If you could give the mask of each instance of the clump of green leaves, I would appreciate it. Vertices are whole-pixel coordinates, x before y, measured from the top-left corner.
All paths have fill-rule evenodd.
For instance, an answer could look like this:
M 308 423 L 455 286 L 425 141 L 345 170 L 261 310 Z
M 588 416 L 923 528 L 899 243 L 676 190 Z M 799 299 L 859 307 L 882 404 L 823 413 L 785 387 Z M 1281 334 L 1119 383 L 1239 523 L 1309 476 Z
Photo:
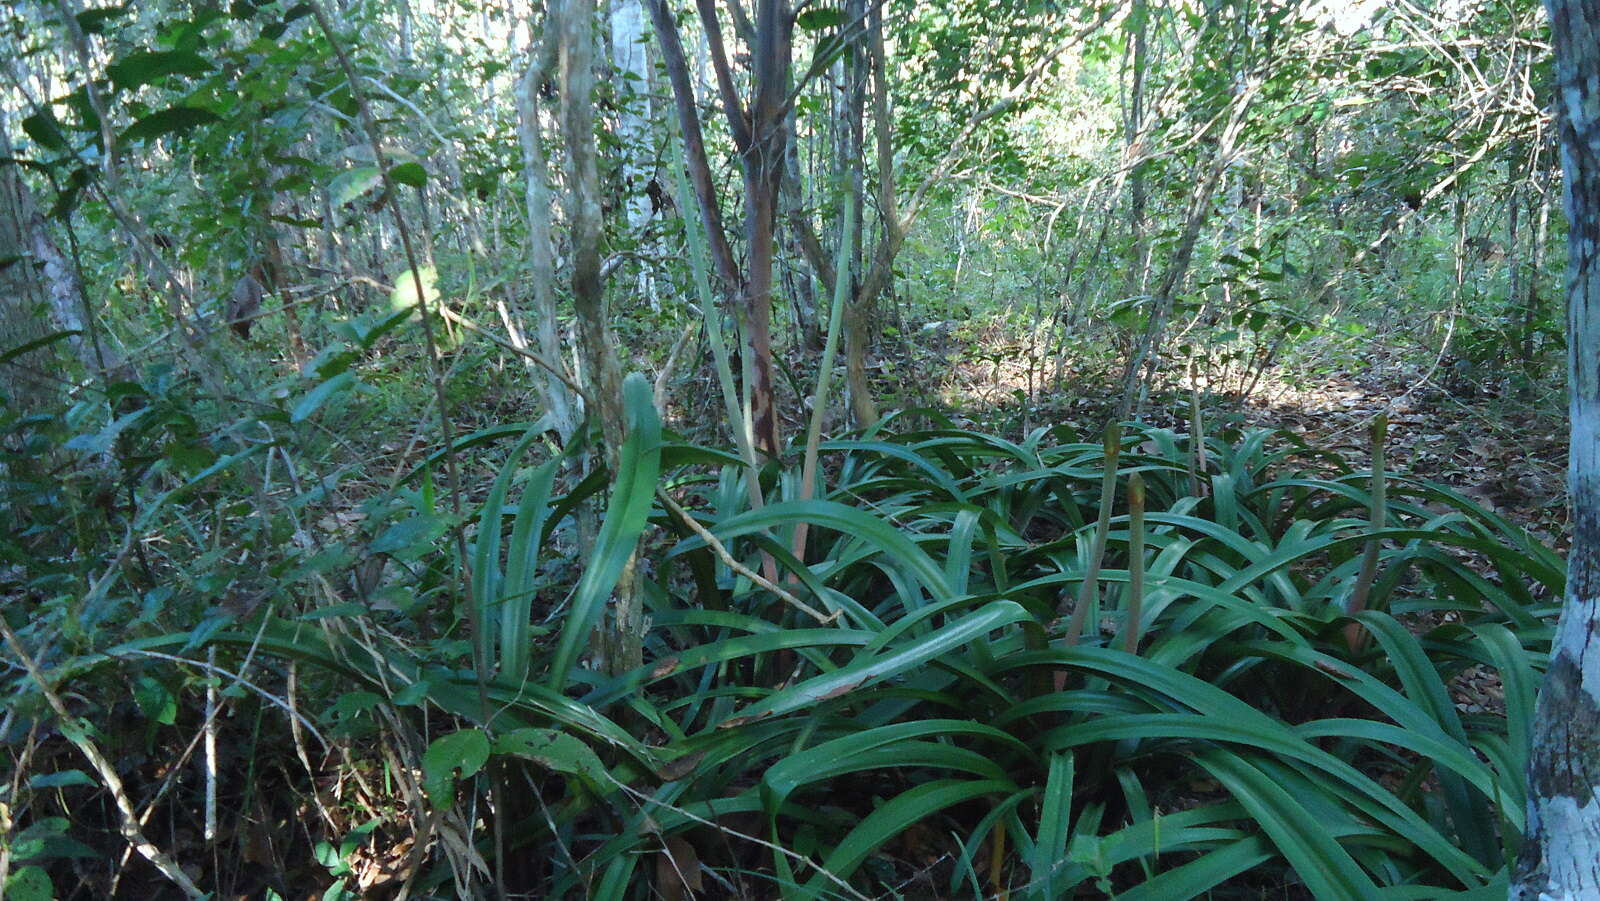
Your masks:
M 534 574 L 560 552 L 550 540 L 572 508 L 524 434 L 482 508 L 473 549 L 486 672 L 429 657 L 431 645 L 384 644 L 369 631 L 268 618 L 209 636 L 206 643 L 295 660 L 376 695 L 392 720 L 418 730 L 423 709 L 458 717 L 463 731 L 435 728 L 420 763 L 427 802 L 441 808 L 479 803 L 493 777 L 536 786 L 540 804 L 479 835 L 483 855 L 538 853 L 537 891 L 623 898 L 678 866 L 740 890 L 801 898 L 873 896 L 910 878 L 935 879 L 943 893 L 1062 899 L 1087 886 L 1125 898 L 1195 898 L 1225 887 L 1301 886 L 1316 897 L 1359 898 L 1493 889 L 1519 841 L 1529 716 L 1563 574 L 1559 559 L 1516 527 L 1448 489 L 1385 472 L 1385 504 L 1372 503 L 1373 477 L 1266 430 L 1214 437 L 1200 454 L 1186 435 L 1144 426 L 1113 431 L 1111 444 L 1042 429 L 1017 442 L 949 426 L 892 429 L 819 445 L 828 484 L 813 500 L 789 499 L 793 479 L 769 463 L 765 507 L 748 507 L 742 459 L 659 432 L 646 395 L 634 393 L 632 434 L 595 560 L 624 555 L 651 534 L 639 572 L 652 623 L 644 668 L 612 679 L 572 663 L 599 619 L 605 571 L 590 569 L 569 599 Z M 1492 674 L 1503 687 L 1504 710 L 1462 710 L 1452 687 L 1466 674 Z M 784 590 L 832 617 L 818 624 L 752 577 L 765 553 L 779 565 Z M 143 638 L 107 654 L 181 650 L 192 635 Z M 548 608 L 562 631 L 553 646 L 534 641 L 526 620 Z M 652 499 L 658 485 L 694 513 L 693 528 Z M 1082 635 L 1069 647 L 1061 612 L 1082 618 Z M 801 522 L 810 534 L 803 564 L 790 550 Z M 1361 583 L 1366 608 L 1352 618 L 1345 605 Z M 939 850 L 925 866 L 912 849 L 931 840 Z M 1105 492 L 1116 492 L 1097 541 Z

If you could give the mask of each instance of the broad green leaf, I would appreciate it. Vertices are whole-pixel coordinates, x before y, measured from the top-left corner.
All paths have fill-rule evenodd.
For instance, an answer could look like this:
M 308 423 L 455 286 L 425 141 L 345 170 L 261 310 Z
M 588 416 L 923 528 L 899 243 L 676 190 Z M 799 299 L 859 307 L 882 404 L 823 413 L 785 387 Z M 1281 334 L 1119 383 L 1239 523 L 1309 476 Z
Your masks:
M 796 18 L 795 23 L 801 28 L 807 30 L 818 30 L 837 27 L 844 23 L 844 13 L 839 7 L 811 7 L 800 13 Z
M 491 748 L 488 736 L 481 729 L 465 729 L 441 737 L 432 741 L 423 756 L 423 787 L 430 801 L 438 808 L 448 807 L 454 803 L 454 790 L 458 778 L 469 778 L 477 773 L 488 760 Z
M 357 384 L 353 371 L 345 370 L 318 384 L 292 409 L 290 416 L 290 422 L 301 422 L 309 418 L 331 398 Z
M 118 4 L 118 5 L 90 8 L 76 14 L 75 18 L 85 34 L 103 34 L 108 23 L 116 18 L 126 15 L 132 11 L 131 4 Z
M 142 713 L 148 718 L 163 725 L 172 725 L 176 720 L 177 708 L 175 696 L 159 681 L 148 676 L 140 676 L 135 682 L 133 688 L 134 697 Z
M 29 779 L 29 789 L 38 790 L 53 788 L 96 785 L 97 783 L 81 770 L 71 769 L 52 773 L 35 775 Z
M 396 183 L 418 188 L 423 187 L 427 181 L 427 172 L 420 163 L 413 161 L 405 161 L 392 166 L 389 171 L 390 176 Z
M 169 135 L 186 133 L 199 126 L 221 121 L 221 117 L 209 109 L 190 106 L 175 106 L 145 116 L 137 120 L 119 135 L 119 140 L 125 143 L 152 140 Z
M 439 299 L 438 285 L 439 275 L 437 268 L 433 266 L 420 266 L 415 270 L 403 269 L 395 274 L 389 300 L 390 309 L 397 312 L 415 309 L 420 311 L 424 304 L 431 305 Z M 418 291 L 419 283 L 421 290 L 420 297 Z
M 611 786 L 607 770 L 594 751 L 576 737 L 556 730 L 539 728 L 528 728 L 511 731 L 498 736 L 494 743 L 494 752 L 526 759 L 557 772 L 584 777 L 597 786 L 609 790 Z
M 329 186 L 332 204 L 336 207 L 341 206 L 354 200 L 381 184 L 382 178 L 381 172 L 376 165 L 357 167 L 344 171 L 335 176 Z
M 214 67 L 209 61 L 195 53 L 184 50 L 168 50 L 164 51 L 138 51 L 128 54 L 107 66 L 107 72 L 117 90 L 126 90 L 155 82 L 168 75 L 199 76 L 212 71 Z
M 370 553 L 394 554 L 404 556 L 415 555 L 433 544 L 448 529 L 448 522 L 443 516 L 420 514 L 392 524 L 367 547 Z
M 70 149 L 70 145 L 63 133 L 61 126 L 50 107 L 46 106 L 21 120 L 22 130 L 41 147 L 52 152 L 61 152 Z
M 118 436 L 135 424 L 156 412 L 153 407 L 144 407 L 120 416 L 97 433 L 76 435 L 64 444 L 64 448 L 94 455 L 107 453 L 116 442 Z
M 47 871 L 40 866 L 24 866 L 11 873 L 6 880 L 3 894 L 14 901 L 50 901 L 54 900 L 53 886 Z

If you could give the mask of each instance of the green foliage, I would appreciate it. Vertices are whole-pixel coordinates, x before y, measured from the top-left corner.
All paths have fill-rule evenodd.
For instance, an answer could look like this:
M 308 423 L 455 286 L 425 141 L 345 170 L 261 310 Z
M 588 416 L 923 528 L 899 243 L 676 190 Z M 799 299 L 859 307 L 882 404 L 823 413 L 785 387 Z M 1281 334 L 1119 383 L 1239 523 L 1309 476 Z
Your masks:
M 576 841 L 577 870 L 552 862 L 550 892 L 598 879 L 622 889 L 659 836 L 680 836 L 702 849 L 702 863 L 737 881 L 765 869 L 790 898 L 837 896 L 847 883 L 871 895 L 893 880 L 893 847 L 919 828 L 952 835 L 946 890 L 1060 899 L 1087 885 L 1129 897 L 1194 898 L 1241 879 L 1299 882 L 1318 897 L 1371 898 L 1388 889 L 1466 890 L 1490 885 L 1518 843 L 1532 691 L 1550 631 L 1541 622 L 1561 588 L 1560 560 L 1509 524 L 1452 491 L 1390 474 L 1384 523 L 1367 523 L 1369 478 L 1262 431 L 1212 440 L 1193 495 L 1187 438 L 1158 428 L 1123 429 L 1115 480 L 1105 479 L 1106 448 L 1042 430 L 1019 442 L 943 426 L 823 443 L 834 485 L 826 497 L 744 510 L 734 459 L 716 479 L 703 467 L 717 455 L 651 431 L 646 392 L 636 382 L 632 434 L 595 561 L 578 585 L 562 639 L 550 653 L 513 628 L 490 640 L 502 667 L 485 673 L 486 721 L 471 671 L 447 670 L 397 644 L 373 655 L 356 636 L 269 619 L 202 640 L 319 668 L 402 716 L 422 705 L 476 724 L 435 737 L 420 761 L 428 798 L 446 808 L 493 757 L 570 786 L 551 814 L 515 826 L 511 847 Z M 692 533 L 661 554 L 646 592 L 654 624 L 643 669 L 611 680 L 572 666 L 606 591 L 604 558 L 630 554 L 642 514 L 670 527 L 666 512 L 650 506 L 657 466 L 696 503 L 701 524 L 742 558 L 769 553 L 831 622 L 809 622 L 732 570 Z M 511 604 L 525 589 L 566 503 L 548 493 L 551 463 L 532 471 L 503 549 L 493 538 L 532 431 L 510 453 L 484 507 L 474 554 L 481 604 Z M 1140 474 L 1147 508 L 1139 535 L 1114 513 L 1082 641 L 1065 647 L 1056 607 L 1081 593 L 1094 558 L 1102 485 Z M 713 852 L 708 816 L 756 813 L 781 851 Z M 1493 670 L 1505 686 L 1505 716 L 1461 713 L 1449 687 L 1464 672 Z M 63 669 L 73 680 L 136 653 L 180 651 L 192 636 L 180 632 L 110 647 Z M 1132 543 L 1144 548 L 1139 654 L 1122 651 Z M 1352 620 L 1341 612 L 1368 546 L 1380 548 L 1367 610 Z M 814 536 L 802 566 L 782 536 L 804 520 Z M 160 720 L 170 695 L 146 678 L 139 704 Z M 646 746 L 623 723 L 645 723 L 663 739 Z M 1353 648 L 1344 635 L 1351 622 L 1367 637 Z M 577 838 L 604 823 L 608 838 Z M 579 700 L 553 689 L 583 685 Z
M 1190 496 L 1181 438 L 1145 429 L 1122 465 L 1145 476 L 1151 501 L 1144 651 L 1139 656 L 1095 646 L 1066 649 L 1038 642 L 1059 597 L 1081 583 L 1093 538 L 1097 445 L 1053 445 L 1043 432 L 1018 445 L 951 429 L 829 445 L 841 465 L 840 495 L 872 498 L 871 510 L 788 505 L 707 523 L 724 539 L 802 518 L 833 531 L 813 564 L 792 570 L 842 621 L 834 629 L 774 630 L 762 616 L 767 596 L 737 588 L 734 611 L 657 610 L 667 662 L 590 695 L 596 705 L 624 698 L 702 759 L 698 773 L 670 785 L 681 816 L 650 815 L 667 830 L 694 831 L 695 802 L 741 810 L 759 800 L 781 845 L 808 833 L 828 851 L 815 858 L 831 875 L 849 880 L 870 856 L 923 817 L 953 818 L 969 866 L 990 830 L 1005 822 L 1023 854 L 1007 878 L 1014 888 L 1052 898 L 1093 879 L 1149 897 L 1199 896 L 1274 855 L 1319 897 L 1374 897 L 1377 885 L 1485 886 L 1494 877 L 1518 831 L 1525 735 L 1494 719 L 1459 717 L 1445 685 L 1471 665 L 1505 667 L 1507 682 L 1531 680 L 1546 633 L 1520 596 L 1531 582 L 1559 590 L 1560 566 L 1524 535 L 1447 490 L 1394 479 L 1389 528 L 1373 534 L 1359 518 L 1365 489 L 1354 473 L 1318 478 L 1291 470 L 1293 451 L 1268 451 L 1266 433 L 1211 447 L 1206 496 Z M 1387 536 L 1378 588 L 1391 610 L 1359 617 L 1383 651 L 1352 651 L 1342 642 L 1338 601 L 1354 587 L 1364 537 Z M 830 828 L 803 801 L 840 797 L 845 778 L 885 800 Z M 1108 612 L 1089 642 L 1116 645 L 1118 595 L 1128 570 L 1106 569 Z M 773 659 L 794 650 L 817 675 L 776 687 Z M 802 880 L 797 897 L 832 889 L 830 881 L 775 854 L 771 865 Z M 1515 588 L 1498 587 L 1477 575 L 1458 550 L 1484 555 Z M 1441 781 L 1445 805 L 1423 804 L 1414 787 L 1431 773 Z M 760 790 L 730 787 L 728 772 L 765 766 Z M 1037 672 L 1063 674 L 1062 690 L 1035 691 Z M 613 839 L 597 855 L 624 855 L 631 843 Z M 1444 610 L 1460 621 L 1423 625 Z M 1112 531 L 1112 555 L 1129 537 Z M 672 555 L 696 553 L 692 540 Z
M 1378 504 L 1368 474 L 1265 431 L 1208 439 L 1198 473 L 1191 438 L 1149 426 L 1113 430 L 1112 445 L 1051 429 L 1010 440 L 915 411 L 872 433 L 820 444 L 819 493 L 805 500 L 787 460 L 767 463 L 749 492 L 743 453 L 699 446 L 663 426 L 641 377 L 627 383 L 628 440 L 608 473 L 588 432 L 556 451 L 519 381 L 456 331 L 446 398 L 466 433 L 447 449 L 406 431 L 426 392 L 413 375 L 416 285 L 398 278 L 379 208 L 401 205 L 429 243 L 428 304 L 483 324 L 524 296 L 515 210 L 521 172 L 496 49 L 444 22 L 415 22 L 416 52 L 385 59 L 390 10 L 356 4 L 340 16 L 374 115 L 408 146 L 384 147 L 400 198 L 383 191 L 372 149 L 350 138 L 356 102 L 306 4 L 234 2 L 225 7 L 93 9 L 77 16 L 105 69 L 78 73 L 19 117 L 31 174 L 45 174 L 101 320 L 167 362 L 80 389 L 66 410 L 0 413 L 0 578 L 12 626 L 134 771 L 160 738 L 199 733 L 201 686 L 213 685 L 256 731 L 231 737 L 302 781 L 327 830 L 305 841 L 342 898 L 365 842 L 404 822 L 443 824 L 419 890 L 528 857 L 528 895 L 645 897 L 652 856 L 677 847 L 747 896 L 882 896 L 918 874 L 957 896 L 1174 898 L 1293 893 L 1355 898 L 1497 891 L 1519 838 L 1532 703 L 1563 572 L 1557 555 L 1459 493 L 1389 472 Z M 1511 264 L 1455 266 L 1461 237 L 1425 217 L 1459 195 L 1465 223 L 1538 182 L 1537 102 L 1495 108 L 1461 72 L 1521 71 L 1501 44 L 1528 4 L 1486 6 L 1434 53 L 1388 21 L 1347 42 L 1289 5 L 1140 6 L 1056 59 L 1042 56 L 1112 7 L 932 2 L 891 9 L 892 154 L 921 218 L 880 312 L 877 372 L 911 392 L 927 387 L 911 341 L 952 338 L 951 364 L 1026 376 L 1025 407 L 1080 361 L 1120 357 L 1140 329 L 1170 315 L 1168 355 L 1248 386 L 1287 355 L 1308 366 L 1345 366 L 1382 339 L 1397 297 L 1463 367 L 1494 370 L 1519 351 L 1528 372 L 1564 339 L 1530 240 Z M 12 788 L 8 897 L 49 897 L 72 858 L 111 855 L 116 824 L 63 819 L 111 809 L 81 761 L 48 756 Z M 687 182 L 647 231 L 606 236 L 607 251 L 663 285 L 688 274 L 707 320 L 731 424 L 743 416 Z M 1241 84 L 1262 91 L 1173 298 L 1144 294 L 1176 256 L 1192 189 Z M 829 220 L 838 89 L 830 74 L 796 96 L 800 214 Z M 643 668 L 614 678 L 585 665 L 630 560 L 649 621 Z M 228 287 L 272 254 L 287 247 L 291 274 L 240 352 L 218 348 Z M 345 753 L 341 776 L 382 775 L 379 810 L 323 809 L 309 746 L 328 737 Z M 1121 119 L 1135 28 L 1147 28 L 1155 60 L 1144 93 L 1159 119 L 1134 141 Z M 37 685 L 14 670 L 5 678 L 13 754 L 27 728 L 58 729 Z M 805 8 L 797 37 L 823 67 L 848 52 L 839 5 Z M 622 325 L 623 344 L 648 359 L 683 315 L 669 303 Z M 1006 114 L 972 122 L 1040 61 L 1048 74 Z M 1459 684 L 1497 679 L 1505 709 L 1462 708 Z M 452 456 L 468 473 L 458 516 L 434 476 Z M 112 197 L 159 239 L 131 254 Z M 921 183 L 971 125 L 958 177 Z M 750 574 L 772 567 L 782 590 L 832 617 L 817 623 Z M 644 94 L 620 81 L 595 99 L 613 113 Z M 1503 134 L 1456 122 L 1465 108 L 1508 121 Z M 309 361 L 289 346 L 289 309 L 300 310 Z M 61 332 L 0 353 L 0 365 L 69 336 Z M 685 226 L 689 273 L 675 269 L 676 218 Z M 663 491 L 692 511 L 694 529 L 657 502 Z M 182 298 L 145 269 L 180 269 Z M 125 178 L 105 185 L 108 134 Z M 1126 215 L 1134 176 L 1144 185 L 1139 223 Z M 1519 298 L 1500 286 L 1513 265 L 1527 270 Z M 578 519 L 605 511 L 591 548 Z M 887 321 L 904 307 L 938 322 Z M 185 784 L 161 811 L 185 810 Z
M 442 736 L 431 743 L 423 757 L 423 787 L 432 803 L 441 807 L 448 807 L 453 803 L 457 779 L 471 777 L 481 770 L 490 755 L 490 739 L 481 729 L 469 729 Z

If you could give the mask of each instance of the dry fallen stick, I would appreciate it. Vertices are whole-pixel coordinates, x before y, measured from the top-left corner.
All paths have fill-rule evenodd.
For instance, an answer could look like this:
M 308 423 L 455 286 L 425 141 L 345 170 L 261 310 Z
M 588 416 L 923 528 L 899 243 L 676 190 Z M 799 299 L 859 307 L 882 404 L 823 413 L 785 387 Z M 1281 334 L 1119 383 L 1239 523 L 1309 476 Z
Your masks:
M 671 498 L 664 489 L 658 488 L 657 495 L 668 509 L 679 518 L 699 537 L 704 540 L 722 562 L 737 574 L 749 579 L 759 586 L 776 595 L 786 603 L 814 618 L 820 624 L 826 625 L 838 618 L 842 610 L 826 616 L 820 613 L 783 588 L 740 563 L 712 533 L 699 523 Z
M 134 809 L 115 769 L 86 732 L 77 725 L 79 719 L 72 716 L 59 696 L 51 687 L 33 659 L 27 654 L 20 641 L 4 620 L 0 618 L 0 632 L 38 686 L 49 704 L 61 720 L 61 730 L 91 763 L 112 795 L 121 816 L 120 830 L 124 838 L 144 857 L 164 875 L 181 889 L 189 899 L 208 898 L 175 862 L 146 838 L 141 829 Z

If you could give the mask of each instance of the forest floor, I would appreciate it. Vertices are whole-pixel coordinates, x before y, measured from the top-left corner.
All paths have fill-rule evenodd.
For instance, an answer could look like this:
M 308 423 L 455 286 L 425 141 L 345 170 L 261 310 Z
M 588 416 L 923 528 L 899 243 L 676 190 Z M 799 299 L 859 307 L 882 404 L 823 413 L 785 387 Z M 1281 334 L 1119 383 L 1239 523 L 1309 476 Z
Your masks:
M 1546 385 L 1535 391 L 1517 389 L 1510 378 L 1466 378 L 1451 367 L 1425 365 L 1376 349 L 1355 368 L 1316 377 L 1293 376 L 1282 370 L 1268 370 L 1255 380 L 1249 393 L 1199 387 L 1207 433 L 1242 427 L 1283 429 L 1315 451 L 1336 454 L 1355 470 L 1371 468 L 1370 424 L 1378 413 L 1388 410 L 1386 468 L 1391 472 L 1445 485 L 1524 528 L 1552 548 L 1564 552 L 1571 538 L 1566 506 L 1567 428 L 1564 406 Z M 970 363 L 951 367 L 940 395 L 953 415 L 981 419 L 979 427 L 1019 435 L 1039 425 L 1064 425 L 1081 436 L 1096 436 L 1113 414 L 1122 391 L 1104 365 L 1062 366 L 1067 377 L 1048 391 L 1031 390 L 1025 358 L 1011 364 Z M 1190 392 L 1186 383 L 1155 391 L 1136 419 L 1182 433 L 1190 431 Z M 1031 384 L 1042 381 L 1036 367 Z
M 1388 471 L 1447 486 L 1528 531 L 1536 539 L 1564 555 L 1572 535 L 1566 502 L 1567 426 L 1563 409 L 1549 393 L 1534 397 L 1511 386 L 1510 379 L 1467 379 L 1451 367 L 1421 366 L 1384 351 L 1374 351 L 1361 369 L 1306 380 L 1268 371 L 1256 380 L 1248 396 L 1200 390 L 1208 433 L 1234 428 L 1284 429 L 1315 452 L 1335 454 L 1357 472 L 1372 467 L 1370 426 L 1378 412 L 1389 411 L 1384 463 Z M 994 427 L 1009 423 L 1017 433 L 1042 424 L 1063 425 L 1082 436 L 1094 436 L 1114 414 L 1121 390 L 1104 375 L 1105 366 L 1077 368 L 1079 374 L 1049 392 L 1050 400 L 1024 405 L 1029 376 L 1024 365 L 979 365 L 952 367 L 944 395 L 966 401 L 1000 398 L 984 415 Z M 1463 714 L 1505 713 L 1504 689 L 1496 671 L 1476 665 L 1457 674 L 1448 685 L 1456 706 Z M 1190 393 L 1186 385 L 1154 393 L 1138 419 L 1182 433 L 1190 431 Z M 1437 618 L 1410 619 L 1409 626 L 1420 634 L 1441 624 Z M 1492 564 L 1479 556 L 1474 565 L 1491 582 L 1500 578 Z

